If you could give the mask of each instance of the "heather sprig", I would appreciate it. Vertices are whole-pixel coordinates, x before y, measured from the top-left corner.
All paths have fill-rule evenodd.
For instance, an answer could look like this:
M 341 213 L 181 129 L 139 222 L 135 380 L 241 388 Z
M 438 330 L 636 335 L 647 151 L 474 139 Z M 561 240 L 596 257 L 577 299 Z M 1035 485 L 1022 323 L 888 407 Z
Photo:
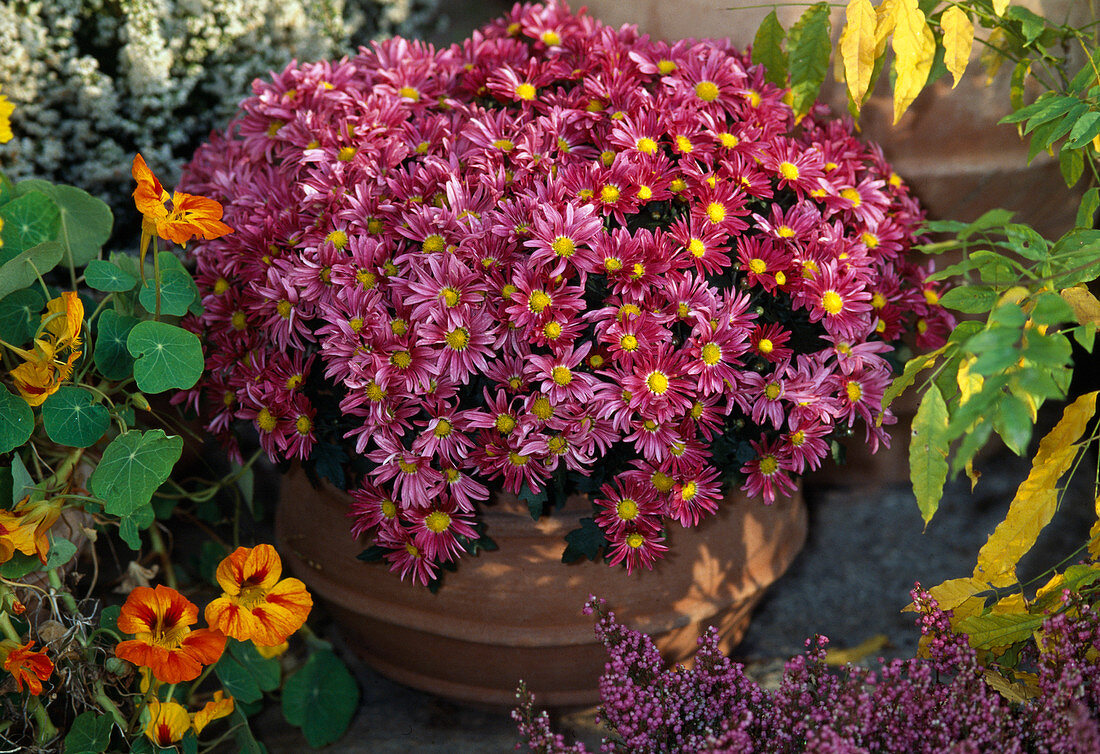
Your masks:
M 187 398 L 231 448 L 237 429 L 252 430 L 273 460 L 294 460 L 352 492 L 354 533 L 370 536 L 393 570 L 427 584 L 468 550 L 477 536 L 477 506 L 496 488 L 523 495 L 534 509 L 578 487 L 591 492 L 606 559 L 632 571 L 661 558 L 669 519 L 691 527 L 714 513 L 730 483 L 769 503 L 795 489 L 794 477 L 821 464 L 833 442 L 858 430 L 871 450 L 889 442 L 881 400 L 892 370 L 887 358 L 908 331 L 918 347 L 939 345 L 951 323 L 925 270 L 906 258 L 924 214 L 878 148 L 855 139 L 851 126 L 816 109 L 797 123 L 783 95 L 744 54 L 716 41 L 661 43 L 627 27 L 616 30 L 555 2 L 520 6 L 462 43 L 443 50 L 395 37 L 347 60 L 290 66 L 255 89 L 231 127 L 199 150 L 185 175 L 187 189 L 220 198 L 237 233 L 194 249 L 205 312 L 187 322 L 206 342 L 205 380 Z
M 658 652 L 647 635 L 622 626 L 594 597 L 587 608 L 600 613 L 595 632 L 610 654 L 601 681 L 600 717 L 610 733 L 600 750 L 609 753 L 698 752 L 712 754 L 740 752 L 850 754 L 873 751 L 913 754 L 940 752 L 1094 752 L 1100 739 L 1100 615 L 1078 595 L 1063 596 L 1075 608 L 1050 617 L 1042 627 L 1049 646 L 1040 661 L 1038 695 L 1025 703 L 1011 703 L 988 684 L 967 636 L 951 632 L 950 613 L 941 610 L 933 597 L 918 586 L 911 594 L 919 608 L 917 624 L 926 639 L 927 658 L 885 662 L 876 670 L 850 666 L 833 670 L 825 663 L 827 638 L 807 639 L 805 652 L 789 660 L 778 688 L 765 690 L 744 674 L 742 666 L 722 654 L 714 628 L 700 638 L 693 666 L 665 668 Z M 582 744 L 569 745 L 552 730 L 548 716 L 535 713 L 532 697 L 521 687 L 520 706 L 512 713 L 531 752 L 586 752 Z

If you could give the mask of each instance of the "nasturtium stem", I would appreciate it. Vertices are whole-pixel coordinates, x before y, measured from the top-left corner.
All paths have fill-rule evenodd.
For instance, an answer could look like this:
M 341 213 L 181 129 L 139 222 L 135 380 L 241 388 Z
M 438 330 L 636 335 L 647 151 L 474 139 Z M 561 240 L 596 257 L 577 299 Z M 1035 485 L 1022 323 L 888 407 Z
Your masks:
M 148 529 L 153 550 L 157 554 L 164 572 L 164 577 L 167 585 L 173 589 L 178 589 L 178 582 L 168 550 L 164 541 L 155 522 Z
M 113 700 L 111 700 L 107 694 L 102 680 L 97 680 L 95 687 L 95 700 L 111 717 L 123 733 L 127 733 L 127 721 Z
M 47 711 L 39 698 L 33 695 L 28 698 L 28 704 L 33 716 L 38 730 L 37 739 L 39 745 L 44 746 L 58 735 L 58 730 L 51 720 Z
M 5 638 L 16 642 L 22 645 L 22 637 L 11 622 L 7 612 L 0 611 L 0 630 Z M 8 591 L 5 586 L 4 592 Z
M 215 664 L 205 666 L 200 674 L 191 684 L 186 698 L 187 705 L 191 705 L 194 703 L 197 692 L 201 685 L 214 669 Z
M 76 616 L 81 615 L 74 596 L 70 591 L 64 588 L 59 574 L 57 568 L 52 568 L 47 571 L 48 579 L 53 591 L 60 597 L 66 608 L 72 615 Z

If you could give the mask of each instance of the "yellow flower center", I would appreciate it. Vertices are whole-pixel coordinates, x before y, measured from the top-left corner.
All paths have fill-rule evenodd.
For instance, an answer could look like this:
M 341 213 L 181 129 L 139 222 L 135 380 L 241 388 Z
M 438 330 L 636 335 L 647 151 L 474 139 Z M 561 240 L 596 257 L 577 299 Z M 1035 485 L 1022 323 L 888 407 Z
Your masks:
M 786 284 L 786 277 L 785 272 L 779 271 L 774 274 L 776 283 L 781 286 Z
M 379 402 L 385 398 L 385 392 L 379 384 L 371 380 L 366 387 L 366 392 L 368 399 L 374 402 Z
M 442 252 L 446 247 L 446 241 L 440 234 L 433 234 L 425 238 L 422 245 L 423 251 L 427 253 L 435 253 Z
M 678 193 L 683 191 L 687 188 L 687 184 L 685 180 L 681 178 L 674 178 L 670 183 L 670 190 L 674 193 Z
M 875 291 L 872 296 L 871 304 L 874 309 L 882 309 L 887 305 L 887 301 L 885 297 L 882 293 Z
M 616 508 L 616 513 L 620 519 L 629 521 L 637 517 L 639 513 L 639 507 L 636 501 L 630 498 L 624 498 L 617 503 Z
M 781 392 L 781 386 L 777 383 L 770 383 L 765 386 L 764 392 L 767 399 L 772 400 L 776 400 L 779 396 Z
M 601 188 L 600 195 L 600 200 L 606 204 L 611 204 L 617 202 L 620 197 L 620 191 L 618 187 L 609 184 Z
M 781 225 L 776 228 L 777 236 L 784 238 L 789 238 L 795 236 L 795 231 L 789 226 L 785 225 Z
M 748 101 L 751 107 L 758 107 L 760 104 L 762 99 L 760 94 L 754 90 L 748 90 L 744 95 Z
M 528 462 L 530 457 L 515 451 L 509 453 L 509 461 L 515 466 L 524 466 Z
M 508 434 L 513 431 L 516 425 L 516 422 L 514 418 L 507 414 L 499 414 L 496 419 L 494 425 L 497 430 L 503 434 Z
M 689 241 L 687 248 L 694 258 L 701 258 L 705 256 L 706 250 L 705 244 L 701 239 L 692 237 Z
M 614 161 L 615 155 L 613 151 L 606 150 L 600 153 L 600 161 L 604 167 L 610 167 Z
M 798 179 L 800 174 L 798 167 L 794 164 L 787 161 L 780 162 L 779 169 L 781 174 L 787 181 L 794 181 Z
M 550 438 L 548 442 L 548 450 L 555 455 L 564 455 L 568 450 L 568 441 L 563 437 L 557 435 Z
M 397 514 L 397 505 L 391 500 L 387 499 L 382 502 L 381 507 L 381 511 L 384 517 L 388 519 L 393 519 Z
M 765 338 L 761 338 L 757 345 L 757 350 L 762 354 L 766 355 L 771 353 L 774 349 L 774 343 L 769 339 Z
M 450 526 L 452 519 L 448 514 L 442 511 L 433 511 L 425 517 L 424 522 L 427 529 L 432 532 L 438 534 L 447 530 Z
M 306 415 L 300 415 L 297 419 L 295 424 L 297 432 L 302 435 L 307 435 L 312 430 L 313 424 L 310 418 Z
M 645 542 L 644 536 L 637 532 L 633 532 L 626 537 L 626 544 L 633 549 L 637 549 L 643 546 Z
M 560 386 L 567 386 L 572 382 L 573 376 L 570 369 L 562 365 L 554 366 L 551 372 L 551 376 L 554 382 Z
M 681 496 L 684 501 L 689 501 L 695 497 L 698 491 L 697 484 L 695 481 L 689 481 L 681 486 Z
M 778 462 L 776 458 L 770 454 L 761 458 L 759 465 L 759 470 L 762 475 L 769 476 L 775 474 L 778 470 Z
M 447 437 L 453 432 L 453 425 L 447 420 L 440 417 L 433 431 L 434 436 L 441 438 Z
M 245 313 L 240 310 L 236 310 L 231 316 L 231 324 L 233 328 L 239 331 L 246 329 L 247 325 L 247 319 Z
M 409 86 L 404 86 L 399 88 L 397 94 L 402 97 L 409 99 L 415 102 L 419 101 L 420 95 L 419 91 L 415 87 Z
M 623 350 L 628 352 L 632 352 L 637 350 L 639 346 L 639 343 L 635 335 L 627 334 L 620 338 L 620 345 Z
M 938 305 L 939 299 L 937 292 L 931 289 L 923 289 L 923 295 L 927 303 L 932 306 Z
M 502 151 L 509 152 L 515 148 L 514 142 L 506 138 L 502 138 L 492 142 L 492 146 L 502 150 Z
M 516 86 L 515 91 L 516 97 L 522 100 L 529 101 L 534 99 L 536 95 L 536 88 L 529 83 L 525 82 Z
M 685 153 L 689 153 L 693 151 L 694 148 L 692 143 L 688 137 L 683 135 L 679 135 L 675 137 L 675 142 L 678 150 Z
M 821 306 L 829 315 L 835 315 L 841 312 L 843 308 L 843 300 L 837 292 L 832 290 L 828 290 L 823 295 L 821 299 Z
M 461 297 L 460 292 L 452 287 L 447 286 L 441 289 L 439 296 L 448 308 L 456 306 L 459 302 Z
M 859 193 L 855 188 L 848 187 L 841 190 L 840 193 L 841 197 L 849 201 L 854 207 L 858 207 L 861 205 L 862 199 Z
M 646 269 L 643 263 L 638 262 L 633 265 L 632 269 L 631 278 L 635 280 L 641 279 L 646 273 Z
M 553 251 L 557 256 L 567 258 L 572 256 L 575 252 L 575 244 L 573 240 L 566 236 L 558 236 L 552 243 L 551 247 Z
M 367 270 L 359 270 L 356 274 L 356 281 L 366 290 L 371 290 L 377 285 L 377 276 L 373 273 Z
M 861 398 L 863 393 L 861 385 L 857 381 L 851 380 L 846 383 L 846 391 L 848 399 L 852 403 L 858 402 Z
M 651 481 L 653 485 L 659 492 L 664 493 L 671 491 L 675 484 L 675 481 L 669 476 L 663 472 L 657 471 L 651 477 Z
M 326 235 L 326 242 L 332 243 L 334 247 L 340 250 L 344 249 L 348 242 L 347 234 L 342 230 L 335 230 Z
M 604 263 L 605 270 L 609 272 L 615 272 L 621 270 L 623 265 L 622 260 L 613 256 L 605 258 Z
M 728 132 L 724 132 L 717 135 L 721 146 L 727 148 L 733 148 L 739 145 L 740 141 L 738 137 Z
M 419 469 L 418 464 L 408 462 L 403 459 L 399 459 L 397 463 L 401 472 L 407 475 L 414 475 L 418 473 Z
M 556 321 L 550 321 L 544 326 L 543 331 L 546 338 L 550 340 L 556 340 L 561 337 L 563 330 L 561 324 Z
M 453 330 L 446 333 L 445 338 L 446 345 L 450 348 L 457 351 L 464 350 L 467 346 L 469 342 L 469 333 L 467 329 L 462 327 L 458 327 Z
M 719 87 L 713 82 L 708 80 L 698 82 L 695 87 L 695 92 L 697 97 L 705 102 L 711 102 L 717 99 L 720 93 Z
M 213 289 L 214 295 L 221 295 L 228 291 L 230 285 L 228 280 L 223 277 L 219 277 L 215 282 Z
M 657 66 L 658 72 L 662 75 L 667 75 L 676 70 L 677 70 L 677 65 L 673 61 L 666 59 L 662 59 L 658 61 Z
M 287 300 L 280 300 L 276 306 L 277 313 L 284 319 L 289 319 L 293 310 L 293 305 Z
M 698 420 L 702 416 L 705 409 L 704 405 L 698 401 L 694 401 L 690 410 L 690 415 L 692 419 Z
M 353 159 L 357 153 L 358 150 L 352 146 L 345 146 L 340 149 L 337 156 L 339 161 L 349 161 Z
M 669 379 L 664 373 L 658 370 L 655 370 L 646 376 L 646 386 L 651 392 L 657 395 L 662 395 L 669 389 Z
M 720 361 L 722 352 L 720 346 L 714 342 L 710 342 L 703 346 L 701 353 L 701 357 L 704 364 L 711 366 L 716 364 Z
M 637 316 L 641 314 L 641 310 L 637 305 L 628 303 L 621 306 L 618 311 L 618 317 L 620 321 L 633 316 Z
M 647 201 L 652 198 L 653 194 L 652 190 L 649 186 L 645 185 L 640 185 L 637 194 L 638 198 L 643 201 Z
M 540 38 L 546 45 L 551 46 L 558 45 L 562 42 L 560 37 L 554 30 L 548 30 L 542 34 Z
M 544 395 L 539 395 L 532 403 L 531 409 L 533 414 L 541 420 L 546 421 L 553 417 L 553 407 L 548 397 Z
M 410 353 L 405 350 L 400 350 L 391 355 L 390 359 L 390 363 L 400 369 L 406 369 L 412 364 L 412 358 Z
M 864 232 L 861 237 L 862 241 L 868 249 L 873 249 L 880 245 L 880 239 L 874 234 L 869 232 Z
M 551 297 L 545 292 L 541 290 L 536 290 L 531 292 L 528 299 L 528 307 L 530 311 L 537 314 L 543 312 L 551 303 Z
M 640 151 L 647 154 L 653 154 L 658 150 L 658 145 L 656 141 L 649 137 L 640 137 L 636 143 L 636 148 Z
M 265 406 L 259 412 L 257 416 L 257 424 L 261 431 L 271 432 L 277 427 L 277 420 Z
M 798 430 L 791 434 L 789 438 L 792 445 L 796 447 L 800 447 L 804 444 L 805 440 L 805 434 L 803 430 Z
M 410 542 L 405 544 L 405 549 L 407 553 L 411 556 L 416 558 L 420 558 L 421 556 L 419 549 L 413 544 Z
M 711 202 L 707 207 L 706 212 L 711 222 L 715 224 L 722 222 L 726 216 L 726 209 L 720 202 Z

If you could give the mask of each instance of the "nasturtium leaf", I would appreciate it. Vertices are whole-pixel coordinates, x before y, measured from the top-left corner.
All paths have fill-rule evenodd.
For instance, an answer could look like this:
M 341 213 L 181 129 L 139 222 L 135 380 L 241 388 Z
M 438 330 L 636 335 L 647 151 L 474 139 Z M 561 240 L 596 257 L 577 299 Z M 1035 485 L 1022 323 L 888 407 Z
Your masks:
M 0 565 L 0 577 L 8 579 L 20 579 L 28 575 L 41 569 L 42 565 L 37 556 L 25 554 L 17 551 L 9 560 Z
M 24 180 L 17 185 L 17 193 L 24 194 L 29 190 L 38 191 L 50 197 L 57 205 L 60 219 L 58 240 L 71 256 L 73 267 L 82 266 L 98 256 L 103 245 L 109 238 L 113 224 L 113 215 L 107 204 L 83 190 L 72 186 L 52 184 L 41 180 Z
M 127 338 L 132 328 L 141 321 L 137 318 L 120 314 L 114 310 L 104 310 L 97 319 L 97 328 L 93 358 L 96 366 L 103 377 L 116 381 L 125 379 L 133 373 L 134 360 L 127 347 Z
M 0 453 L 6 453 L 24 444 L 30 437 L 34 428 L 34 418 L 33 411 L 23 398 L 10 392 L 6 387 L 0 385 Z
M 189 307 L 195 298 L 195 291 L 193 281 L 187 273 L 179 270 L 162 268 L 160 289 L 161 297 L 161 314 L 172 316 L 182 316 L 186 314 Z M 140 290 L 139 295 L 139 300 L 142 306 L 150 313 L 154 313 L 156 305 L 156 286 L 154 278 L 148 278 Z
M 62 386 L 42 404 L 41 412 L 44 428 L 48 437 L 56 443 L 70 447 L 83 448 L 91 446 L 101 438 L 110 426 L 110 412 L 93 393 L 84 388 L 75 386 Z
M 177 326 L 155 321 L 143 321 L 132 328 L 127 338 L 127 349 L 135 357 L 134 374 L 138 387 L 144 393 L 153 394 L 172 389 L 187 389 L 193 386 L 201 376 L 204 366 L 204 360 L 200 341 L 196 335 Z
M 182 454 L 183 440 L 178 436 L 167 436 L 161 429 L 147 431 L 131 430 L 118 436 L 107 446 L 99 463 L 89 480 L 90 491 L 105 502 L 105 511 L 110 515 L 127 516 L 144 509 L 148 509 L 148 524 L 152 522 L 153 513 L 149 503 L 155 490 L 167 480 L 173 467 Z
M 119 514 L 119 534 L 132 550 L 137 551 L 141 549 L 141 543 L 140 532 L 146 530 L 153 524 L 155 517 L 152 505 L 145 504 L 127 514 Z
M 947 454 L 949 449 L 948 430 L 948 410 L 943 397 L 936 385 L 931 385 L 922 399 L 913 422 L 909 453 L 911 482 L 923 520 L 927 524 L 936 513 L 948 472 Z
M 816 100 L 827 73 L 831 49 L 828 3 L 820 2 L 809 7 L 792 27 L 788 35 L 789 66 L 792 106 L 797 118 L 805 115 Z
M 334 653 L 324 649 L 312 655 L 303 666 L 288 679 L 284 686 L 282 698 L 282 708 L 287 721 L 301 728 L 310 746 L 318 748 L 338 740 L 345 732 L 358 705 L 359 689 L 352 675 Z
M 71 725 L 69 731 L 64 740 L 64 750 L 66 754 L 101 754 L 106 751 L 109 746 L 113 722 L 111 717 L 93 710 L 89 710 L 77 716 Z
M 240 661 L 228 652 L 225 652 L 214 667 L 214 671 L 221 683 L 227 695 L 232 696 L 236 701 L 246 703 L 258 701 L 264 696 L 258 682 L 249 671 Z
M 257 741 L 249 726 L 247 714 L 241 709 L 243 705 L 239 699 L 235 699 L 235 709 L 229 719 L 230 725 L 236 729 L 235 739 L 238 747 L 238 754 L 268 754 L 265 746 Z
M 3 240 L 3 246 L 0 246 L 0 263 L 6 263 L 21 253 L 42 243 L 55 240 L 58 235 L 60 220 L 60 212 L 56 203 L 47 195 L 40 191 L 31 191 L 0 207 L 0 217 L 3 221 L 3 226 L 0 236 Z
M 134 276 L 123 270 L 117 265 L 109 261 L 96 259 L 89 262 L 85 269 L 85 280 L 90 287 L 96 290 L 108 292 L 123 292 L 132 290 L 138 281 Z
M 105 629 L 117 632 L 118 630 L 117 622 L 121 611 L 121 606 L 117 605 L 112 605 L 104 608 L 101 612 L 99 618 L 99 626 Z
M 38 327 L 45 304 L 45 300 L 37 288 L 31 287 L 14 291 L 0 300 L 0 339 L 13 346 L 22 347 L 30 342 Z
M 77 547 L 74 543 L 67 539 L 62 537 L 53 537 L 51 534 L 51 546 L 47 556 L 47 562 L 44 568 L 49 569 L 58 567 L 68 562 L 76 555 Z
M 64 253 L 60 244 L 55 241 L 47 241 L 22 251 L 10 259 L 0 254 L 0 260 L 4 260 L 0 266 L 0 299 L 15 291 L 37 284 L 40 275 L 44 275 L 51 270 L 62 260 Z
M 0 205 L 5 204 L 15 198 L 15 186 L 8 176 L 0 172 Z
M 12 495 L 11 506 L 15 505 L 25 497 L 30 496 L 35 499 L 41 499 L 41 493 L 36 490 L 34 480 L 18 454 L 13 454 L 11 467 L 12 481 Z M 5 508 L 10 507 L 4 505 L 0 501 L 0 507 Z
M 757 30 L 752 47 L 752 63 L 763 65 L 765 70 L 765 77 L 768 82 L 780 87 L 787 87 L 787 57 L 783 49 L 783 44 L 785 32 L 779 21 L 774 8 L 763 20 Z

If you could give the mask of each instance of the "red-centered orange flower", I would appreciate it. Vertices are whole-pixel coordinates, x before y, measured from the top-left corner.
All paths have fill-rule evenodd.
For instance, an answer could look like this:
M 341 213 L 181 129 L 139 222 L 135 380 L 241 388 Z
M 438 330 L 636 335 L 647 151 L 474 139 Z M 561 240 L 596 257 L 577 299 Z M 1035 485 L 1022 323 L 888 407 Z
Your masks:
M 37 555 L 42 564 L 46 565 L 50 544 L 48 534 L 49 530 L 58 519 L 61 512 L 61 504 L 52 500 L 47 500 L 31 502 L 28 495 L 10 511 L 0 509 L 0 564 L 11 559 L 15 551 L 28 555 Z
M 200 734 L 207 724 L 213 721 L 231 715 L 234 709 L 234 701 L 232 697 L 225 697 L 223 690 L 219 690 L 214 693 L 213 700 L 206 703 L 203 708 L 192 716 L 192 725 L 196 734 Z
M 279 557 L 272 545 L 262 544 L 252 548 L 240 547 L 220 563 L 216 573 L 217 580 L 224 590 L 223 595 L 206 606 L 205 615 L 208 624 L 241 641 L 251 640 L 258 646 L 274 646 L 282 643 L 303 625 L 312 607 L 312 598 L 301 581 L 294 578 L 280 579 L 282 565 Z
M 23 349 L 11 348 L 26 360 L 10 372 L 17 390 L 27 403 L 32 406 L 39 406 L 60 387 L 61 382 L 71 375 L 75 361 L 81 356 L 80 352 L 72 351 L 64 361 L 60 360 L 57 349 L 48 339 L 35 339 L 33 349 L 29 351 Z
M 122 632 L 135 635 L 134 639 L 121 642 L 116 649 L 116 655 L 137 665 L 148 668 L 159 681 L 172 684 L 192 680 L 200 674 L 203 666 L 215 663 L 223 652 L 226 639 L 220 631 L 205 629 L 191 630 L 190 626 L 198 621 L 198 608 L 175 590 L 158 584 L 155 588 L 137 587 L 129 595 L 120 612 L 117 626 Z
M 42 682 L 48 679 L 53 672 L 54 664 L 46 655 L 44 650 L 40 651 L 31 651 L 33 641 L 28 641 L 26 645 L 21 646 L 16 642 L 9 640 L 0 640 L 0 657 L 3 661 L 3 668 L 12 674 L 15 680 L 18 690 L 22 691 L 25 682 L 30 693 L 36 696 L 40 694 L 43 689 Z
M 42 318 L 45 332 L 51 337 L 56 350 L 66 348 L 75 349 L 80 347 L 80 335 L 83 323 L 84 311 L 83 303 L 76 292 L 62 292 L 61 296 L 54 298 L 47 303 L 47 311 Z
M 157 747 L 168 747 L 181 740 L 191 727 L 191 720 L 185 708 L 181 705 L 173 701 L 161 702 L 155 698 L 149 701 L 149 710 L 150 718 L 145 730 L 145 734 Z
M 208 240 L 230 233 L 234 230 L 221 221 L 223 209 L 220 203 L 211 199 L 175 191 L 171 196 L 171 211 L 165 206 L 170 197 L 139 153 L 132 162 L 132 175 L 138 185 L 133 194 L 136 208 L 143 214 L 141 253 L 143 258 L 150 238 L 154 235 L 181 245 L 198 235 Z

